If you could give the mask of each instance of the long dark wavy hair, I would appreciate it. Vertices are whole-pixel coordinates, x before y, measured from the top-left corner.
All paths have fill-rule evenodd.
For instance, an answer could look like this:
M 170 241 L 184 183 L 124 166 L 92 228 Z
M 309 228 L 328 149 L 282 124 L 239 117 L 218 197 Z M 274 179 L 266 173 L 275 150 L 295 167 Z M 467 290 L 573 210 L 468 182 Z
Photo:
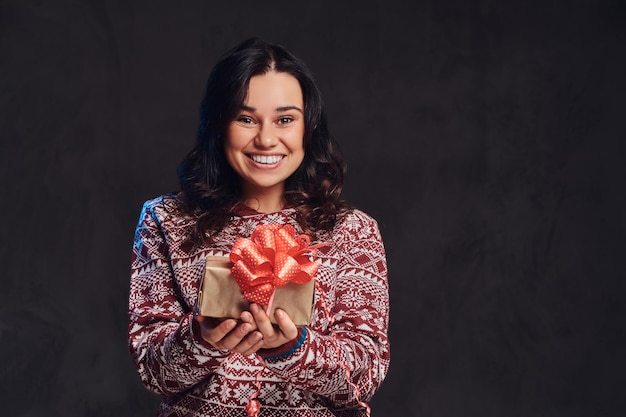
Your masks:
M 296 171 L 286 180 L 284 197 L 288 206 L 295 208 L 297 221 L 307 235 L 313 238 L 318 232 L 331 231 L 340 216 L 350 210 L 348 203 L 341 197 L 346 169 L 346 164 L 340 149 L 328 128 L 326 112 L 320 93 L 308 68 L 282 45 L 251 37 L 226 53 L 216 64 L 209 76 L 204 97 L 200 107 L 200 123 L 195 146 L 178 166 L 178 174 L 181 190 L 178 195 L 186 213 L 196 217 L 196 237 L 205 242 L 222 229 L 233 215 L 232 209 L 241 201 L 241 185 L 239 177 L 227 162 L 224 150 L 224 139 L 228 127 L 238 114 L 247 96 L 250 78 L 273 70 L 291 75 L 298 80 L 303 94 L 305 127 L 304 142 L 304 159 Z

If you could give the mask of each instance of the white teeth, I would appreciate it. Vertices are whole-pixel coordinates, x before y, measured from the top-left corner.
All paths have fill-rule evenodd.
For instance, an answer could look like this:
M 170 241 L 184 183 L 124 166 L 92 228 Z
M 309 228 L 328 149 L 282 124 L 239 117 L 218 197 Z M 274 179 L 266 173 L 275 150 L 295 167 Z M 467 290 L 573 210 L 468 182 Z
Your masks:
M 270 156 L 260 155 L 251 155 L 251 157 L 255 162 L 263 164 L 275 164 L 282 160 L 283 156 L 275 155 Z

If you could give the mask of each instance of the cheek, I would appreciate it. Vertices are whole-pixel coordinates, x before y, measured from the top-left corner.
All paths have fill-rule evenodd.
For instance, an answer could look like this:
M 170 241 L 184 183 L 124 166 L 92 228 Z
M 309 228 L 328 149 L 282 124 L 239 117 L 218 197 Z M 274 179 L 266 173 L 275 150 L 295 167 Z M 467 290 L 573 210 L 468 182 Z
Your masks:
M 249 137 L 248 139 L 249 132 L 245 129 L 235 126 L 230 126 L 226 132 L 226 138 L 225 136 L 224 146 L 227 151 L 235 152 L 243 149 L 245 145 L 249 142 Z
M 224 151 L 225 157 L 227 161 L 231 167 L 235 168 L 237 164 L 237 156 L 242 148 L 238 142 L 239 137 L 237 134 L 237 129 L 229 128 L 226 133 L 226 136 L 224 142 Z
M 290 141 L 290 146 L 293 152 L 300 152 L 304 153 L 304 128 L 300 129 L 291 136 Z
M 231 126 L 227 129 L 224 144 L 225 149 L 231 149 L 236 147 L 237 145 L 238 139 L 239 139 L 241 135 L 236 127 L 232 126 Z

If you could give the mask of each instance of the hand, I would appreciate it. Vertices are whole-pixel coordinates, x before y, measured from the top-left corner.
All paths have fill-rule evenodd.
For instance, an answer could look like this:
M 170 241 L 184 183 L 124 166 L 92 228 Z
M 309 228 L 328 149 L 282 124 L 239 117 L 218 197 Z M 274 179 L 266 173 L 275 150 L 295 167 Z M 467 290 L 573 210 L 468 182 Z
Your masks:
M 273 325 L 262 307 L 254 303 L 250 305 L 250 309 L 258 330 L 262 335 L 262 343 L 261 347 L 268 349 L 278 347 L 296 338 L 298 334 L 297 328 L 291 319 L 285 311 L 280 309 L 275 310 L 274 314 L 278 326 Z
M 257 330 L 257 326 L 250 312 L 245 311 L 240 315 L 240 320 L 230 319 L 222 320 L 200 316 L 196 316 L 195 319 L 199 325 L 201 336 L 205 341 L 217 349 L 223 350 L 227 350 L 245 355 L 249 355 L 256 352 L 263 344 L 263 334 Z

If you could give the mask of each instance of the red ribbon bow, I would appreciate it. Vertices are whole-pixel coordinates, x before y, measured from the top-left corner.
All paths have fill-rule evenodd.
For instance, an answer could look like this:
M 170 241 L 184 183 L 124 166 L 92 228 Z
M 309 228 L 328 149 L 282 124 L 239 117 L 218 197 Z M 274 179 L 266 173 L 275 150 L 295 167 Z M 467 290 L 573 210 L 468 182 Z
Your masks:
M 309 237 L 303 234 L 297 236 L 294 227 L 290 225 L 263 224 L 258 226 L 249 238 L 240 238 L 235 242 L 230 255 L 230 259 L 233 264 L 231 272 L 241 289 L 246 300 L 269 307 L 276 287 L 281 287 L 290 282 L 303 284 L 311 280 L 317 271 L 319 264 L 311 260 L 308 253 L 315 255 L 315 249 L 328 243 L 309 246 L 310 241 Z

